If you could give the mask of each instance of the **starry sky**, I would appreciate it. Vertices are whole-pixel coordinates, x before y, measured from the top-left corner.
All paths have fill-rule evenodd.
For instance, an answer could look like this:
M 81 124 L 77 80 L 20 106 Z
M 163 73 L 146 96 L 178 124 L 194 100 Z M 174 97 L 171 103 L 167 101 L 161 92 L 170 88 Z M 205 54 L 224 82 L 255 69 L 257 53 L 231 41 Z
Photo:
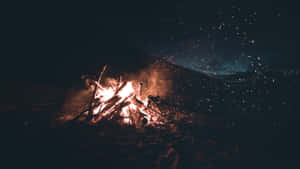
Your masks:
M 7 4 L 3 21 L 7 28 L 4 35 L 5 43 L 5 66 L 1 68 L 7 73 L 7 78 L 12 78 L 21 72 L 25 75 L 18 78 L 31 79 L 37 79 L 44 81 L 68 77 L 73 78 L 77 77 L 79 73 L 93 72 L 105 63 L 113 64 L 125 68 L 137 67 L 153 57 L 163 57 L 178 65 L 202 72 L 218 74 L 228 74 L 251 69 L 251 63 L 255 63 L 273 70 L 294 69 L 300 66 L 298 43 L 300 26 L 299 22 L 300 16 L 297 1 L 291 2 L 265 0 L 239 1 L 235 0 L 222 1 L 218 0 L 208 1 L 199 1 L 193 0 L 184 2 L 174 0 L 172 1 L 145 1 L 115 2 L 92 4 L 85 4 L 73 2 L 56 4 L 52 3 L 29 3 Z

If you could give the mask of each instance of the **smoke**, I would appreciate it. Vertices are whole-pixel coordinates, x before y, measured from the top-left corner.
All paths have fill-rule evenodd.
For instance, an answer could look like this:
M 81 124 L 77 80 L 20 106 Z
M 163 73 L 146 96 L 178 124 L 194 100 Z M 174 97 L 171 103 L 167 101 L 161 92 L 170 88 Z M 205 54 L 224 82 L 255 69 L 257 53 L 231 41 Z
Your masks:
M 153 96 L 159 96 L 163 98 L 169 95 L 172 89 L 172 71 L 167 68 L 166 65 L 157 62 L 150 64 L 145 68 L 141 69 L 135 73 L 129 73 L 125 75 L 125 79 L 136 81 L 139 82 L 135 84 L 141 85 L 142 95 L 144 97 L 146 97 L 150 95 Z M 140 86 L 135 86 L 138 87 Z

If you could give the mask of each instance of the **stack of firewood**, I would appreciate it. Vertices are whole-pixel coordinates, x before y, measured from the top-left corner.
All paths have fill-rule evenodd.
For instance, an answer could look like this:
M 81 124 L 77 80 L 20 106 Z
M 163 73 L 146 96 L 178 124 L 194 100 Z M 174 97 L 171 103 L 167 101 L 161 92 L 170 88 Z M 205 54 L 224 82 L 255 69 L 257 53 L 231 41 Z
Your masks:
M 86 120 L 93 123 L 97 123 L 103 120 L 116 120 L 121 122 L 124 118 L 121 114 L 122 110 L 127 106 L 129 116 L 125 118 L 129 119 L 129 124 L 139 127 L 147 125 L 161 125 L 167 122 L 166 113 L 162 113 L 159 108 L 155 100 L 152 96 L 148 96 L 148 103 L 144 104 L 136 95 L 134 92 L 128 96 L 124 98 L 120 97 L 119 93 L 122 91 L 128 82 L 127 81 L 123 82 L 118 81 L 121 84 L 118 84 L 112 97 L 106 101 L 102 101 L 98 98 L 96 96 L 98 89 L 102 87 L 100 83 L 103 74 L 106 68 L 106 65 L 102 71 L 97 81 L 93 80 L 94 88 L 92 99 L 91 98 L 89 109 L 84 111 L 77 116 L 74 120 L 76 120 L 83 115 L 87 115 Z M 133 109 L 128 105 L 133 104 L 137 108 Z M 100 110 L 96 113 L 93 113 L 96 109 Z M 141 88 L 139 94 L 141 96 Z

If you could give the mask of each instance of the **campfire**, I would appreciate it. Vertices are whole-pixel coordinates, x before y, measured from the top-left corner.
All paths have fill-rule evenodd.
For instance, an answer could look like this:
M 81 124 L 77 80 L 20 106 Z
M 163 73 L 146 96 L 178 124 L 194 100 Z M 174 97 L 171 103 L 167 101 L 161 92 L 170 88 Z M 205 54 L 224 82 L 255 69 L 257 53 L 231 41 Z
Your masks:
M 99 123 L 105 120 L 114 120 L 122 124 L 133 125 L 137 127 L 148 126 L 157 126 L 165 124 L 167 122 L 166 113 L 162 112 L 159 108 L 157 104 L 157 98 L 153 96 L 149 95 L 147 97 L 147 91 L 143 92 L 143 82 L 136 80 L 123 80 L 121 75 L 119 78 L 103 78 L 103 75 L 108 67 L 104 66 L 97 80 L 91 80 L 90 88 L 94 91 L 89 105 L 89 109 L 82 112 L 79 116 L 82 116 L 83 114 L 87 114 L 86 120 L 93 124 Z

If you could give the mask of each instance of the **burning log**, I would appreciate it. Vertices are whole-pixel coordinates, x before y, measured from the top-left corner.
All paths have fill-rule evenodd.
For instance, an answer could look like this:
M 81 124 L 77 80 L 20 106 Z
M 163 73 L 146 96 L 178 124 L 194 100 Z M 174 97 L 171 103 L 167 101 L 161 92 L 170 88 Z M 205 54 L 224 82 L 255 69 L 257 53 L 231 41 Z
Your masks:
M 161 112 L 153 109 L 151 107 L 143 105 L 145 104 L 137 98 L 135 97 L 134 101 L 136 101 L 134 102 L 140 106 L 140 108 L 141 108 L 145 110 L 149 110 L 157 115 L 161 115 Z
M 92 113 L 92 106 L 94 105 L 92 105 L 94 101 L 96 94 L 98 86 L 95 86 L 95 88 L 93 92 L 92 98 L 89 105 L 90 105 L 89 108 L 88 117 L 89 121 L 91 119 L 93 114 Z M 105 64 L 99 76 L 97 83 L 100 84 L 100 82 L 102 78 L 103 74 L 107 67 Z
M 85 110 L 79 113 L 79 115 L 78 115 L 74 118 L 70 121 L 77 121 L 80 117 L 84 115 L 84 114 L 89 112 L 89 109 L 85 109 Z M 97 107 L 99 105 L 95 105 L 91 108 L 93 109 Z
M 123 108 L 129 105 L 131 103 L 128 101 L 124 101 L 114 107 L 114 109 L 110 112 L 114 112 L 115 113 L 111 113 L 110 117 L 108 117 L 108 119 L 112 119 L 114 115 L 115 114 L 119 114 L 119 113 L 122 109 Z
M 114 105 L 119 101 L 121 100 L 121 97 L 120 97 L 116 95 L 112 97 L 112 98 L 105 102 L 103 103 L 106 105 L 105 108 L 100 112 L 104 112 Z
M 142 89 L 143 83 L 140 83 L 139 88 L 139 97 L 143 96 L 142 95 Z
M 126 86 L 127 82 L 124 82 L 116 91 L 114 95 L 116 95 Z
M 100 114 L 96 114 L 99 116 L 97 118 L 96 116 L 95 122 L 99 121 L 99 119 L 100 121 L 102 117 L 107 115 L 111 112 L 108 111 L 114 106 L 115 106 L 116 103 L 122 99 L 118 96 L 115 96 L 113 97 L 104 103 L 106 106 L 102 109 Z
M 121 111 L 122 108 L 128 105 L 128 103 L 130 103 L 129 101 L 127 104 L 126 100 L 130 97 L 132 96 L 129 96 L 122 101 L 120 102 L 122 103 L 117 103 L 121 100 L 119 98 L 119 100 L 115 102 L 110 102 L 112 103 L 108 106 L 107 107 L 107 108 L 102 110 L 100 113 L 99 119 L 98 117 L 95 121 L 97 122 L 101 120 L 101 118 L 110 114 L 113 112 L 118 113 L 120 111 Z M 119 96 L 115 96 L 113 97 L 117 97 Z

